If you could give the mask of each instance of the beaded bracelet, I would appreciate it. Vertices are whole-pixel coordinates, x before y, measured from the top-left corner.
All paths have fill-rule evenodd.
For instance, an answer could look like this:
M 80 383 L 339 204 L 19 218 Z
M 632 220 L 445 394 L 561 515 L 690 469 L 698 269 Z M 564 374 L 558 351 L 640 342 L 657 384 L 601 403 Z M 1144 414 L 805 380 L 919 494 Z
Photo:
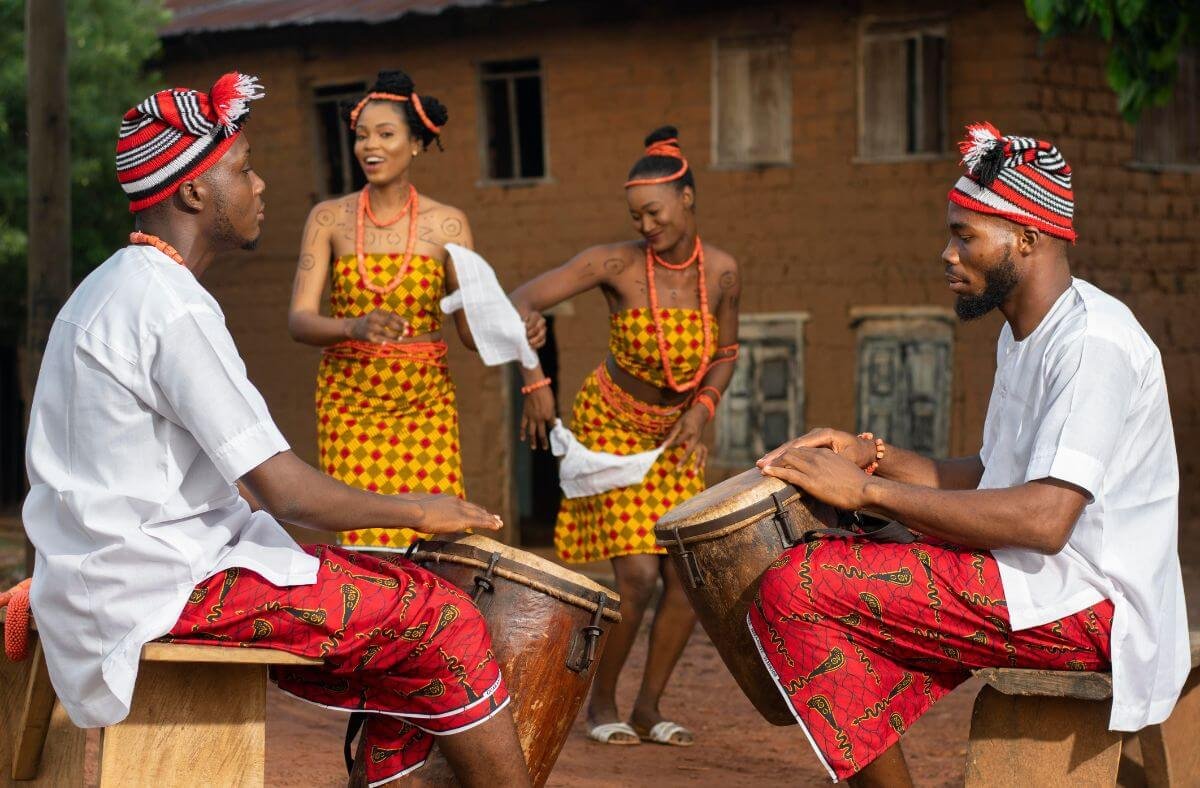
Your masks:
M 521 392 L 523 395 L 527 395 L 539 389 L 544 388 L 550 385 L 552 381 L 550 377 L 546 377 L 536 382 L 525 386 L 521 387 Z
M 868 475 L 873 475 L 877 469 L 885 454 L 885 444 L 882 438 L 877 438 L 870 432 L 862 432 L 857 437 L 861 439 L 873 440 L 875 444 L 876 452 L 874 460 L 863 470 Z
M 694 402 L 703 406 L 708 412 L 710 421 L 715 418 L 716 407 L 720 404 L 721 396 L 721 391 L 711 386 L 707 386 L 700 389 L 695 396 Z

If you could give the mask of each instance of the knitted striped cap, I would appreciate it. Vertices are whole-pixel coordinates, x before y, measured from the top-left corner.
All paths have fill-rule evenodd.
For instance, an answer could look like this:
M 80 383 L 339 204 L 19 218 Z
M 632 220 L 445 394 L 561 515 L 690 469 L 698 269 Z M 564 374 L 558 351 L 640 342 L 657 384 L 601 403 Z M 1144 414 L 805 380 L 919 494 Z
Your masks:
M 265 96 L 256 78 L 231 71 L 220 77 L 207 94 L 187 88 L 176 88 L 157 92 L 126 112 L 119 130 L 116 154 L 117 176 L 130 201 L 130 212 L 140 211 L 171 196 L 184 181 L 197 177 L 217 162 L 238 136 L 249 112 L 248 102 Z
M 1072 224 L 1074 205 L 1070 167 L 1053 143 L 1028 137 L 1003 136 L 991 123 L 968 125 L 966 138 L 958 145 L 968 173 L 960 178 L 948 195 L 950 200 L 970 210 L 1002 217 L 1021 224 L 1035 226 L 1048 234 L 1074 242 L 1077 237 Z

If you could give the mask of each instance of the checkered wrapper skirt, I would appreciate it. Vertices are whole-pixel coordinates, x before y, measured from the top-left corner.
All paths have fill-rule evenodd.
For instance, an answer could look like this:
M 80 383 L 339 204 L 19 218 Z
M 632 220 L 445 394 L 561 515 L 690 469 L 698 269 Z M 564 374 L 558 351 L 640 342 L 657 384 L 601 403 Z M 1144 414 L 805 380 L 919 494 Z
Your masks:
M 415 492 L 443 493 L 465 498 L 461 459 L 455 388 L 445 365 L 434 361 L 360 354 L 347 357 L 325 354 L 320 365 L 316 395 L 320 461 L 325 473 L 352 486 L 384 494 Z M 409 529 L 369 529 L 338 533 L 339 542 L 346 547 L 377 550 L 402 550 L 421 535 Z
M 682 463 L 685 451 L 677 447 L 665 450 L 639 484 L 615 489 L 596 495 L 562 501 L 555 528 L 555 546 L 558 556 L 567 562 L 587 562 L 627 555 L 666 553 L 655 541 L 654 524 L 670 509 L 704 489 L 704 469 Z M 653 450 L 661 444 L 679 417 L 678 409 L 672 414 L 637 411 L 636 401 L 613 385 L 603 365 L 586 378 L 574 404 L 571 430 L 583 446 L 592 450 L 624 455 Z

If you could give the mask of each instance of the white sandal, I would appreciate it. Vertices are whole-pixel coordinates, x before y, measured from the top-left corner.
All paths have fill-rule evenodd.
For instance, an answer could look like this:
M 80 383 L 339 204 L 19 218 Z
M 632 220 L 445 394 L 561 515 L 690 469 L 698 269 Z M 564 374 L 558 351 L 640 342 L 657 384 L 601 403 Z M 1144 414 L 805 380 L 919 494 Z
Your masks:
M 676 723 L 664 720 L 654 725 L 646 735 L 638 734 L 641 740 L 670 746 L 686 747 L 691 746 L 695 743 L 694 736 L 691 731 Z M 674 740 L 674 736 L 680 733 L 687 734 L 691 739 L 683 741 Z
M 593 726 L 588 733 L 588 738 L 601 743 L 619 746 L 630 746 L 640 744 L 640 738 L 635 730 L 627 722 L 612 722 Z M 631 738 L 627 740 L 612 741 L 612 737 L 616 734 L 624 734 Z

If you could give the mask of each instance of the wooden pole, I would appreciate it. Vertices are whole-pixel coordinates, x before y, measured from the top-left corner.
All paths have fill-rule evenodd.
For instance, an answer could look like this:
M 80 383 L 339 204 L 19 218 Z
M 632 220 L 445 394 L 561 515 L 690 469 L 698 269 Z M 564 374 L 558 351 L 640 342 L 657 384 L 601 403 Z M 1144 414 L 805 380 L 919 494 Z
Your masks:
M 70 166 L 67 15 L 66 0 L 26 0 L 27 111 L 28 145 L 28 236 L 26 324 L 21 363 L 21 387 L 25 408 L 28 413 L 47 338 L 55 317 L 71 291 L 70 226 Z M 32 549 L 27 545 L 27 568 L 32 569 Z

